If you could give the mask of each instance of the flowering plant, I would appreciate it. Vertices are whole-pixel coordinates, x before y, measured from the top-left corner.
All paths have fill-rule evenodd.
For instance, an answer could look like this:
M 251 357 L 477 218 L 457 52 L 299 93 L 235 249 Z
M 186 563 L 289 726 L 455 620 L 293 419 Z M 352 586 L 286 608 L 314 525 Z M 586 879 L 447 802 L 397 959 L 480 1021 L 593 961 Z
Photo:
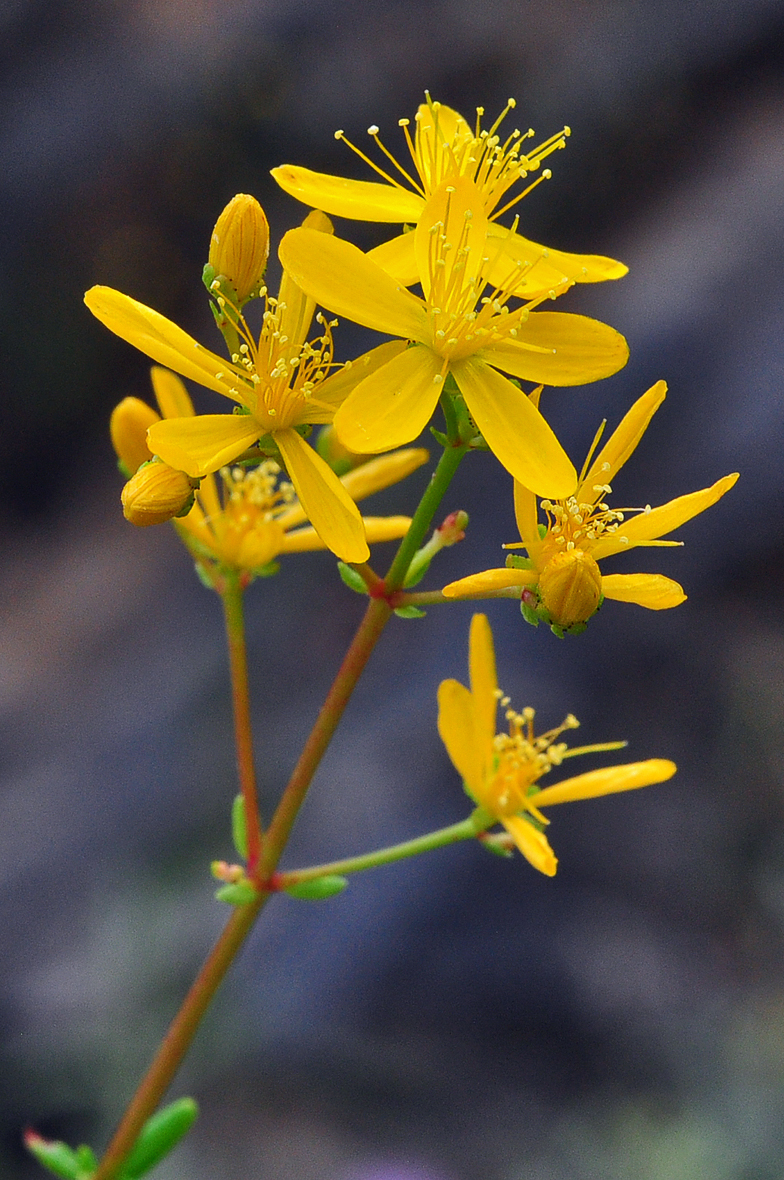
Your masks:
M 554 876 L 558 864 L 546 835 L 551 806 L 666 782 L 677 769 L 667 757 L 606 764 L 551 784 L 539 782 L 574 755 L 612 754 L 626 744 L 615 740 L 570 748 L 563 737 L 578 724 L 574 716 L 537 734 L 532 707 L 516 712 L 498 687 L 492 632 L 486 615 L 474 614 L 469 636 L 469 686 L 446 678 L 437 690 L 437 729 L 468 796 L 467 813 L 448 826 L 398 844 L 302 868 L 281 868 L 281 858 L 311 782 L 379 636 L 393 618 L 421 619 L 424 607 L 469 598 L 516 598 L 528 623 L 547 622 L 558 637 L 581 631 L 607 597 L 659 610 L 684 602 L 682 587 L 659 574 L 600 573 L 598 562 L 635 546 L 678 544 L 662 538 L 717 502 L 738 478 L 734 475 L 654 509 L 610 508 L 611 482 L 632 453 L 666 392 L 662 381 L 637 400 L 596 457 L 600 430 L 579 475 L 540 409 L 542 387 L 593 383 L 623 368 L 629 353 L 625 339 L 612 327 L 568 312 L 539 310 L 545 300 L 558 300 L 573 283 L 619 279 L 627 268 L 601 255 L 576 255 L 538 245 L 497 220 L 548 176 L 540 163 L 565 145 L 568 127 L 530 150 L 517 130 L 502 141 L 498 128 L 514 103 L 487 129 L 428 97 L 416 113 L 414 138 L 401 120 L 415 175 L 397 162 L 372 127 L 369 132 L 398 175 L 372 163 L 382 182 L 349 181 L 286 164 L 272 173 L 284 190 L 315 208 L 278 247 L 284 274 L 276 297 L 264 282 L 270 239 L 266 216 L 255 198 L 241 193 L 223 210 L 215 226 L 203 278 L 228 357 L 221 357 L 154 310 L 111 288 L 93 287 L 86 305 L 107 327 L 150 357 L 157 411 L 139 398 L 125 398 L 112 415 L 111 435 L 126 482 L 121 497 L 125 517 L 136 526 L 171 522 L 223 609 L 229 655 L 239 791 L 227 804 L 238 861 L 212 863 L 218 898 L 231 913 L 100 1160 L 87 1145 L 74 1148 L 29 1131 L 26 1144 L 44 1166 L 66 1180 L 136 1180 L 154 1169 L 188 1130 L 198 1111 L 189 1097 L 158 1109 L 222 980 L 263 909 L 281 892 L 306 901 L 342 893 L 351 875 L 465 840 L 506 855 L 516 848 L 542 874 Z M 283 555 L 330 549 L 346 588 L 367 598 L 365 613 L 268 823 L 259 813 L 244 627 L 244 596 L 254 581 L 278 574 Z M 513 478 L 519 537 L 505 567 L 468 575 L 439 588 L 418 589 L 442 549 L 464 541 L 469 514 L 454 507 L 427 538 L 459 465 L 477 450 L 491 451 Z M 431 434 L 440 453 L 414 515 L 361 516 L 357 502 L 404 479 L 430 459 L 423 447 L 400 447 L 417 439 L 439 409 Z M 411 226 L 367 254 L 334 233 L 327 214 Z M 392 338 L 356 358 L 338 361 L 337 324 L 327 313 L 349 318 Z M 231 413 L 197 413 L 182 377 L 230 401 Z M 384 574 L 369 546 L 394 540 L 400 543 Z M 497 733 L 499 703 L 509 728 Z

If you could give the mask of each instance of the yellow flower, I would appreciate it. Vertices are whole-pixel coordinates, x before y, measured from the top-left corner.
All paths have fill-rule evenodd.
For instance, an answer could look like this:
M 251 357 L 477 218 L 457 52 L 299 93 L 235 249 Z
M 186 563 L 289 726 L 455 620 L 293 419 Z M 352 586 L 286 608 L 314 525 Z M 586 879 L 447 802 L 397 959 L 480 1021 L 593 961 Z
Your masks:
M 547 168 L 530 184 L 525 181 L 551 153 L 563 147 L 571 129 L 567 128 L 527 151 L 523 150 L 534 133 L 513 131 L 503 142 L 497 129 L 516 104 L 511 98 L 503 112 L 487 130 L 480 127 L 484 109 L 479 107 L 474 129 L 459 113 L 432 99 L 428 93 L 416 112 L 414 138 L 410 135 L 408 119 L 400 119 L 413 166 L 412 173 L 398 162 L 380 139 L 378 127 L 367 129 L 394 171 L 379 166 L 346 139 L 342 131 L 336 133 L 381 177 L 382 183 L 338 178 L 288 164 L 272 170 L 273 177 L 289 195 L 325 212 L 341 217 L 387 223 L 418 223 L 429 198 L 443 181 L 461 175 L 477 184 L 488 221 L 487 230 L 499 249 L 498 270 L 487 277 L 498 285 L 510 274 L 509 259 L 523 264 L 515 294 L 529 298 L 546 292 L 568 279 L 578 283 L 620 278 L 628 271 L 623 264 L 602 256 L 572 254 L 544 247 L 497 225 L 496 220 L 551 174 Z M 370 252 L 369 256 L 406 287 L 419 280 L 412 234 L 404 233 Z M 513 196 L 510 191 L 520 180 L 525 186 Z
M 483 299 L 487 220 L 476 185 L 464 176 L 440 184 L 427 201 L 413 236 L 424 300 L 412 294 L 353 245 L 303 227 L 285 234 L 279 252 L 283 265 L 301 287 L 325 307 L 369 327 L 416 342 L 365 377 L 339 407 L 333 422 L 342 442 L 353 451 L 374 453 L 394 448 L 417 437 L 433 414 L 447 375 L 451 373 L 480 432 L 509 473 L 543 495 L 569 496 L 576 486 L 576 472 L 547 423 L 523 391 L 496 370 L 501 369 L 517 377 L 555 385 L 584 384 L 612 374 L 626 363 L 628 350 L 624 337 L 608 326 L 583 316 L 531 311 L 536 301 L 510 310 L 507 296 L 491 289 Z
M 548 823 L 541 809 L 549 806 L 638 788 L 667 780 L 676 772 L 676 764 L 662 758 L 591 771 L 540 790 L 537 780 L 564 760 L 579 754 L 617 749 L 626 743 L 614 742 L 571 749 L 558 740 L 562 733 L 579 725 L 571 714 L 558 727 L 536 737 L 533 724 L 534 710 L 527 708 L 516 714 L 498 689 L 492 633 L 486 616 L 477 613 L 472 619 L 469 646 L 470 689 L 450 678 L 439 686 L 438 732 L 472 799 L 504 826 L 519 849 L 535 868 L 552 877 L 558 864 L 543 830 Z M 496 735 L 496 714 L 499 701 L 505 709 L 510 732 Z
M 265 571 L 279 555 L 327 548 L 317 531 L 308 525 L 306 513 L 291 484 L 283 479 L 279 464 L 269 460 L 252 469 L 223 467 L 218 481 L 211 473 L 201 478 L 193 507 L 188 515 L 173 521 L 184 543 L 202 565 L 231 569 L 251 576 Z M 382 457 L 342 477 L 339 483 L 354 502 L 403 479 L 428 459 L 427 451 L 418 447 Z M 157 401 L 165 419 L 195 416 L 192 404 L 182 381 L 171 371 L 154 366 L 151 374 Z M 367 538 L 371 543 L 403 537 L 410 524 L 409 516 L 363 517 Z
M 449 584 L 442 590 L 446 598 L 482 598 L 507 590 L 521 591 L 523 612 L 530 621 L 547 620 L 558 634 L 565 629 L 580 630 L 605 598 L 634 603 L 652 610 L 670 609 L 687 598 L 678 582 L 659 574 L 601 574 L 597 563 L 608 556 L 639 546 L 674 546 L 682 543 L 660 539 L 718 501 L 736 483 L 738 473 L 729 474 L 709 487 L 675 499 L 655 509 L 611 509 L 604 498 L 611 493 L 610 482 L 636 448 L 652 417 L 666 396 L 666 384 L 660 381 L 638 399 L 595 459 L 591 460 L 601 434 L 600 430 L 586 460 L 576 493 L 566 499 L 540 501 L 546 517 L 546 526 L 539 523 L 535 496 L 519 483 L 515 483 L 515 510 L 521 541 L 504 547 L 508 549 L 525 548 L 528 558 L 510 560 L 514 568 L 491 569 Z
M 272 436 L 309 518 L 326 545 L 344 561 L 364 562 L 369 553 L 359 512 L 347 492 L 326 463 L 303 438 L 298 428 L 331 421 L 338 405 L 362 377 L 400 351 L 403 346 L 393 342 L 368 354 L 352 368 L 345 367 L 329 376 L 333 364 L 330 326 L 319 316 L 324 335 L 308 344 L 307 339 L 315 307 L 285 271 L 277 300 L 262 289 L 265 307 L 260 335 L 256 340 L 238 309 L 229 309 L 238 331 L 238 350 L 229 362 L 208 350 L 163 315 L 108 287 L 94 287 L 84 296 L 87 306 L 105 326 L 161 364 L 234 401 L 238 412 L 173 418 L 151 426 L 148 437 L 149 448 L 171 466 L 197 479 L 233 461 L 263 436 Z M 326 237 L 332 228 L 323 214 L 310 214 L 306 221 L 315 237 Z

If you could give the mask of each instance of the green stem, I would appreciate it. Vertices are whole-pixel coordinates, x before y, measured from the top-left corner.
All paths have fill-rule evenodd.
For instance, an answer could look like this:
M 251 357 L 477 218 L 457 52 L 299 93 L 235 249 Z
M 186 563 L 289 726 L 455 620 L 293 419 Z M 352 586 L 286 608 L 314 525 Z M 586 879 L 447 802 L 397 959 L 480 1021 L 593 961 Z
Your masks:
M 384 598 L 375 598 L 369 603 L 364 616 L 331 687 L 282 796 L 265 838 L 265 864 L 268 875 L 275 870 L 311 781 L 342 716 L 343 712 L 375 645 L 392 613 L 391 608 Z
M 260 910 L 271 895 L 264 893 L 255 901 L 235 909 L 190 989 L 122 1119 L 114 1136 L 92 1180 L 113 1180 L 125 1159 L 132 1149 L 144 1125 L 160 1103 L 192 1041 L 203 1017 L 219 986 L 252 927 Z
M 223 604 L 230 664 L 236 752 L 239 780 L 244 806 L 247 841 L 248 873 L 253 879 L 261 863 L 262 837 L 258 801 L 253 744 L 243 605 L 243 589 L 237 576 L 228 576 L 220 585 L 219 592 Z
M 473 838 L 497 822 L 493 815 L 478 807 L 468 819 L 413 839 L 366 854 L 300 870 L 276 874 L 273 883 L 277 889 L 284 889 L 290 885 L 315 879 L 327 875 L 342 875 L 372 868 L 391 863 L 467 839 Z
M 402 587 L 411 562 L 419 548 L 448 487 L 462 459 L 469 448 L 467 442 L 445 448 L 428 486 L 412 519 L 411 526 L 403 539 L 385 580 L 386 593 L 392 593 Z

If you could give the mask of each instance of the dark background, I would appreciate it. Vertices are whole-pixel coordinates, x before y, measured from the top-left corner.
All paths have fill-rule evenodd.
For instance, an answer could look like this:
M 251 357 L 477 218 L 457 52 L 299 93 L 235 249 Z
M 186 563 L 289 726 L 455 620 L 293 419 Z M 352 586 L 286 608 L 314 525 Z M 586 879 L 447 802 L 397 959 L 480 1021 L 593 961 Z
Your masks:
M 618 503 L 658 503 L 740 469 L 738 488 L 682 533 L 685 549 L 636 551 L 611 568 L 662 571 L 683 582 L 690 599 L 676 611 L 657 614 L 610 602 L 580 639 L 525 627 L 514 603 L 491 604 L 501 683 L 517 705 L 534 704 L 545 727 L 575 711 L 585 742 L 628 737 L 630 758 L 674 757 L 681 770 L 670 784 L 554 812 L 551 837 L 561 865 L 554 881 L 465 845 L 355 879 L 343 897 L 317 906 L 282 898 L 271 904 L 208 1019 L 172 1093 L 194 1092 L 203 1107 L 197 1130 L 159 1173 L 166 1180 L 777 1180 L 784 1172 L 784 853 L 782 691 L 784 164 L 784 10 L 777 0 L 674 2 L 383 0 L 375 5 L 304 0 L 6 0 L 1 9 L 0 221 L 3 231 L 0 632 L 1 790 L 0 1173 L 15 1180 L 38 1174 L 18 1145 L 23 1126 L 102 1147 L 223 919 L 207 869 L 210 858 L 231 856 L 227 811 L 235 788 L 226 666 L 218 601 L 199 585 L 171 529 L 134 530 L 121 519 L 107 415 L 122 395 L 148 396 L 147 361 L 92 320 L 80 300 L 91 283 L 108 283 L 152 305 L 218 348 L 199 278 L 214 218 L 237 190 L 257 195 L 278 237 L 305 214 L 270 181 L 268 168 L 284 162 L 368 177 L 333 130 L 360 141 L 373 121 L 394 149 L 425 88 L 470 117 L 479 103 L 493 116 L 513 94 L 519 105 L 510 123 L 548 135 L 568 122 L 574 134 L 552 163 L 554 177 L 521 206 L 524 233 L 562 248 L 613 254 L 631 266 L 625 281 L 574 291 L 560 305 L 605 319 L 628 335 L 633 359 L 620 375 L 597 386 L 546 393 L 543 407 L 578 463 L 603 415 L 614 425 L 634 398 L 663 376 L 671 393 L 616 487 Z M 296 829 L 289 865 L 362 851 L 463 817 L 466 803 L 435 730 L 437 684 L 447 674 L 465 678 L 469 603 L 430 611 L 424 622 L 393 621 L 373 658 Z M 259 762 L 266 814 L 280 791 L 361 612 L 325 554 L 295 558 L 247 595 Z M 497 563 L 500 543 L 514 538 L 510 480 L 490 455 L 467 460 L 444 505 L 471 511 L 469 539 L 444 555 L 427 586 Z M 375 510 L 412 508 L 427 476 L 421 472 Z M 344 357 L 368 347 L 369 337 L 345 324 L 337 337 Z M 338 230 L 369 246 L 384 235 L 343 223 Z

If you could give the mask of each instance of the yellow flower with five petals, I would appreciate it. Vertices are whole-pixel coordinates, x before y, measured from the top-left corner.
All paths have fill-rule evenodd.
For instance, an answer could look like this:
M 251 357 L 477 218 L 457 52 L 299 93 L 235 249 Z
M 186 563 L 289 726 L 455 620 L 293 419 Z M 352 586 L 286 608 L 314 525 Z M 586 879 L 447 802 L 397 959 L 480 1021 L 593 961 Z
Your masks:
M 211 473 L 201 478 L 190 513 L 172 521 L 184 543 L 202 567 L 212 570 L 230 569 L 251 578 L 271 565 L 279 555 L 325 549 L 325 542 L 311 525 L 291 483 L 283 479 L 279 465 L 270 459 L 251 469 L 240 466 L 221 468 L 219 480 Z M 353 501 L 360 500 L 401 480 L 428 460 L 428 452 L 421 448 L 410 448 L 372 461 L 342 476 L 339 482 Z M 182 381 L 171 371 L 154 365 L 151 374 L 156 399 L 165 420 L 195 417 L 192 402 Z M 369 543 L 398 539 L 406 533 L 411 522 L 408 516 L 362 517 Z M 153 409 L 138 403 L 149 414 L 151 423 L 159 418 Z
M 600 437 L 600 431 L 586 460 L 576 492 L 566 499 L 541 501 L 547 524 L 540 524 L 535 496 L 520 483 L 515 483 L 515 511 L 521 541 L 504 546 L 508 549 L 526 549 L 527 559 L 510 559 L 513 568 L 491 569 L 448 584 L 442 591 L 447 599 L 478 599 L 506 592 L 522 593 L 523 613 L 534 623 L 543 618 L 559 633 L 566 629 L 581 630 L 605 598 L 634 603 L 652 610 L 670 609 L 687 598 L 678 582 L 659 574 L 602 574 L 597 563 L 607 557 L 640 546 L 675 546 L 682 542 L 660 539 L 717 502 L 737 481 L 738 473 L 727 475 L 709 487 L 675 499 L 659 507 L 613 509 L 606 503 L 614 477 L 635 449 L 666 394 L 666 384 L 661 380 L 637 400 L 596 458 L 591 461 Z
M 565 760 L 576 755 L 620 748 L 626 743 L 614 742 L 569 749 L 566 743 L 558 740 L 564 731 L 577 727 L 578 721 L 570 714 L 562 725 L 536 737 L 534 730 L 534 711 L 530 708 L 516 714 L 498 689 L 492 633 L 486 615 L 476 614 L 471 621 L 469 648 L 470 689 L 454 679 L 444 680 L 438 690 L 438 732 L 472 799 L 505 827 L 517 847 L 532 865 L 547 876 L 554 876 L 558 864 L 543 830 L 549 822 L 541 810 L 549 806 L 634 789 L 668 780 L 677 770 L 673 761 L 656 759 L 591 771 L 540 790 L 538 779 Z M 509 732 L 496 734 L 496 717 L 499 701 L 506 711 Z
M 505 117 L 516 105 L 513 99 L 489 128 L 480 127 L 484 109 L 479 107 L 474 128 L 457 112 L 427 95 L 417 111 L 413 139 L 407 118 L 400 120 L 413 166 L 412 172 L 399 162 L 380 140 L 377 126 L 368 130 L 392 169 L 379 166 L 346 139 L 342 131 L 336 133 L 381 177 L 382 183 L 339 178 L 288 164 L 272 170 L 273 177 L 288 194 L 331 215 L 377 222 L 418 224 L 430 196 L 444 181 L 461 175 L 475 182 L 487 219 L 487 231 L 496 246 L 488 279 L 498 285 L 515 275 L 515 294 L 528 299 L 557 287 L 566 279 L 576 282 L 593 282 L 619 278 L 627 273 L 626 265 L 604 256 L 573 254 L 542 246 L 498 225 L 496 220 L 551 174 L 547 168 L 532 183 L 524 183 L 554 151 L 563 148 L 570 131 L 568 127 L 531 149 L 526 146 L 534 131 L 514 131 L 502 140 L 498 130 Z M 406 232 L 371 251 L 369 257 L 407 287 L 418 281 L 418 271 L 412 234 Z M 520 181 L 525 186 L 512 197 L 511 190 Z
M 487 220 L 476 184 L 464 176 L 439 184 L 426 203 L 413 236 L 424 299 L 412 294 L 352 244 L 302 227 L 285 234 L 279 251 L 282 264 L 303 290 L 331 311 L 414 343 L 360 381 L 335 413 L 334 425 L 342 442 L 353 451 L 369 454 L 391 449 L 417 437 L 431 418 L 449 373 L 453 377 L 485 442 L 511 474 L 542 495 L 569 496 L 576 486 L 576 472 L 547 423 L 523 391 L 499 372 L 552 385 L 579 385 L 611 375 L 625 364 L 629 354 L 625 339 L 611 327 L 583 316 L 532 310 L 541 299 L 510 309 L 508 295 L 487 286 L 483 272 L 487 259 Z
M 337 407 L 362 377 L 397 354 L 403 346 L 394 342 L 365 355 L 353 368 L 344 367 L 330 376 L 333 352 L 330 326 L 321 318 L 324 334 L 314 342 L 307 339 L 316 306 L 284 271 L 277 300 L 262 290 L 265 306 L 260 334 L 256 338 L 237 309 L 233 309 L 241 343 L 230 362 L 211 352 L 166 317 L 119 292 L 98 285 L 86 293 L 85 302 L 94 315 L 111 330 L 159 363 L 234 401 L 238 412 L 169 418 L 151 427 L 148 436 L 149 449 L 171 466 L 197 479 L 233 461 L 262 437 L 270 435 L 278 449 L 304 509 L 326 546 L 346 562 L 364 562 L 369 554 L 360 515 L 349 494 L 326 463 L 303 438 L 298 428 L 331 421 Z M 326 238 L 332 229 L 325 215 L 316 212 L 305 220 L 314 236 Z

